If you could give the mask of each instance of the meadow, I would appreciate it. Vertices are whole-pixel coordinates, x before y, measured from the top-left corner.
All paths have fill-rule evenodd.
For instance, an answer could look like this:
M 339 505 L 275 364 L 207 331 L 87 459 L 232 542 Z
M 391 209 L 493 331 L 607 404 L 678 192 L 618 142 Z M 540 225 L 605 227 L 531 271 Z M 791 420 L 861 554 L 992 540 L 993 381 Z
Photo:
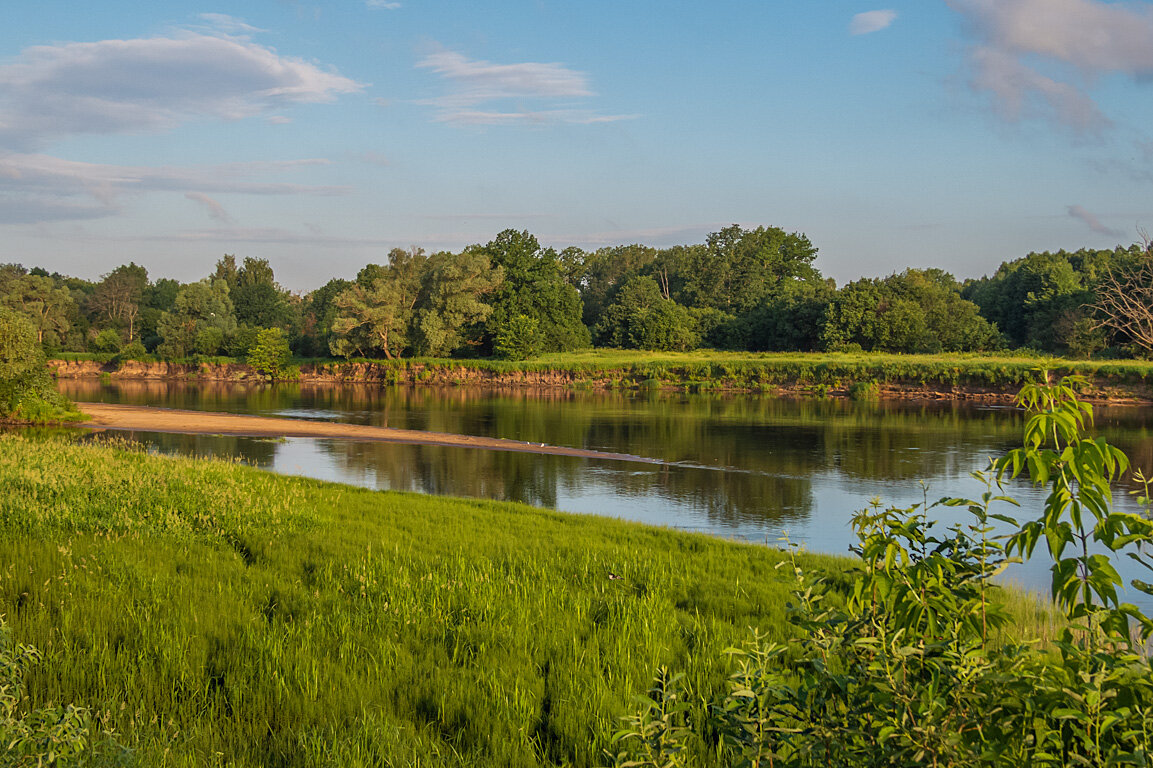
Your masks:
M 377 492 L 276 475 L 221 461 L 161 458 L 124 447 L 80 445 L 62 439 L 0 436 L 0 606 L 15 642 L 38 647 L 44 658 L 30 669 L 21 711 L 68 704 L 87 707 L 143 765 L 185 766 L 450 765 L 600 765 L 610 737 L 661 664 L 682 670 L 698 702 L 724 690 L 729 670 L 722 650 L 749 638 L 751 628 L 782 638 L 792 581 L 779 551 L 595 517 L 564 515 L 520 505 Z M 848 560 L 806 555 L 805 564 L 842 571 Z

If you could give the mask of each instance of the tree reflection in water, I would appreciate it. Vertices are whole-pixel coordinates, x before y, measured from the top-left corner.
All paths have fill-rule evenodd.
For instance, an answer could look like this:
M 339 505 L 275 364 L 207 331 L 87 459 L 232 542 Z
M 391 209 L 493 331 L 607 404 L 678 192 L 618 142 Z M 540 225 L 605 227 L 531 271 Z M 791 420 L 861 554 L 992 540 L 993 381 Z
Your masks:
M 658 466 L 471 449 L 330 440 L 273 442 L 241 438 L 143 434 L 133 437 L 164 452 L 239 456 L 259 466 L 381 488 L 518 501 L 540 506 L 623 516 L 757 540 L 775 537 L 786 528 L 815 548 L 841 550 L 842 546 L 820 546 L 832 528 L 839 538 L 852 510 L 864 506 L 873 494 L 908 501 L 920 499 L 919 480 L 931 484 L 932 497 L 970 492 L 967 475 L 1020 440 L 1021 415 L 1012 408 L 977 407 L 958 403 L 858 402 L 839 400 L 790 400 L 751 395 L 736 395 L 455 388 L 165 382 L 159 381 L 103 384 L 95 380 L 61 380 L 60 389 L 74 399 L 305 418 L 495 437 L 633 454 L 670 463 Z M 1153 470 L 1148 408 L 1098 408 L 1098 429 L 1134 458 L 1134 465 Z

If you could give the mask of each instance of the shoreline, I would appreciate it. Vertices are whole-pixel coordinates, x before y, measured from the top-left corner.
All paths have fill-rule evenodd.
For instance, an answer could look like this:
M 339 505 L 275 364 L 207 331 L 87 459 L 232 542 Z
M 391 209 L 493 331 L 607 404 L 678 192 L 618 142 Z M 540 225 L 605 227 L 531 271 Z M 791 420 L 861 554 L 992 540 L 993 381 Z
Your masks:
M 1009 403 L 1039 365 L 1046 364 L 1056 377 L 1076 373 L 1087 379 L 1080 396 L 1087 401 L 1116 405 L 1153 403 L 1153 364 L 1144 361 L 1096 362 L 1026 358 L 956 358 L 941 356 L 783 354 L 689 356 L 636 354 L 615 356 L 577 353 L 525 361 L 404 359 L 391 361 L 314 361 L 301 363 L 299 377 L 289 383 L 308 385 L 428 386 L 552 391 L 575 390 L 628 390 L 694 393 L 755 393 L 771 397 L 927 400 Z M 268 386 L 268 381 L 242 362 L 225 360 L 193 362 L 139 361 L 53 360 L 48 365 L 56 379 L 97 379 L 109 383 L 115 381 L 205 382 Z
M 95 403 L 76 403 L 89 420 L 82 422 L 71 422 L 68 426 L 99 430 L 263 437 L 298 437 L 458 447 L 650 464 L 665 464 L 659 460 L 634 455 L 518 441 L 508 439 L 309 420 L 172 409 L 144 406 Z

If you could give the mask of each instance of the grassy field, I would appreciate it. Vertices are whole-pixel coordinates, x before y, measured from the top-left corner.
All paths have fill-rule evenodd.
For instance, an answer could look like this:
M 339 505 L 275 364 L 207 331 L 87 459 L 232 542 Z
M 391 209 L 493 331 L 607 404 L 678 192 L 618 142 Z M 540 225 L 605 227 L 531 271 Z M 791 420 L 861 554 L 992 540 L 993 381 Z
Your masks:
M 0 438 L 0 602 L 15 641 L 37 646 L 45 657 L 29 674 L 27 708 L 73 703 L 93 709 L 147 765 L 199 766 L 438 765 L 598 765 L 611 734 L 662 663 L 683 670 L 698 702 L 723 687 L 727 673 L 722 649 L 748 639 L 750 626 L 780 636 L 790 583 L 776 551 L 599 518 L 563 515 L 524 506 L 377 492 L 286 477 L 219 461 L 159 458 L 137 451 L 5 435 Z M 811 556 L 806 562 L 841 570 L 847 561 Z
M 396 360 L 296 360 L 306 379 L 351 376 L 392 383 L 485 383 L 548 383 L 581 386 L 629 388 L 681 388 L 693 390 L 726 389 L 770 391 L 783 387 L 814 394 L 853 393 L 853 386 L 978 387 L 1014 393 L 1043 361 L 1057 375 L 1076 373 L 1088 376 L 1100 395 L 1136 396 L 1146 400 L 1153 395 L 1153 360 L 1076 360 L 1013 354 L 900 355 L 877 353 L 747 353 L 702 350 L 678 353 L 599 349 L 547 355 L 523 361 L 412 358 Z M 235 362 L 227 358 L 209 358 L 186 362 L 194 376 L 200 365 L 214 366 L 220 370 Z M 69 354 L 58 356 L 63 361 L 89 360 L 108 364 L 108 356 Z M 1109 393 L 1108 388 L 1121 388 L 1122 392 Z

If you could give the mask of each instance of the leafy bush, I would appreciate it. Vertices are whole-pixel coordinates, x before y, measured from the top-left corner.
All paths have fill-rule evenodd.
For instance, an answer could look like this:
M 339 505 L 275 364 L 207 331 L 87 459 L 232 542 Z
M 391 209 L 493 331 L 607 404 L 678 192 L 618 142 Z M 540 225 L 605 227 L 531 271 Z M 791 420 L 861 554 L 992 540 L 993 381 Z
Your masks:
M 272 381 L 299 378 L 299 368 L 290 366 L 291 352 L 287 339 L 283 330 L 279 328 L 260 329 L 245 361 L 259 373 L 266 376 Z
M 497 358 L 508 360 L 520 360 L 537 355 L 540 351 L 544 341 L 539 322 L 536 318 L 521 314 L 511 318 L 496 330 L 494 341 L 494 353 Z
M 40 422 L 75 420 L 81 416 L 74 406 L 54 390 L 47 371 L 45 355 L 37 340 L 36 330 L 26 318 L 8 309 L 0 308 L 0 418 L 14 418 L 18 420 Z
M 720 765 L 749 766 L 984 766 L 1149 765 L 1153 733 L 1153 666 L 1144 646 L 1153 634 L 1153 620 L 1120 599 L 1121 579 L 1108 557 L 1093 551 L 1123 552 L 1152 570 L 1153 522 L 1146 516 L 1112 511 L 1109 486 L 1129 468 L 1126 456 L 1103 440 L 1085 436 L 1092 409 L 1077 399 L 1075 376 L 1050 385 L 1047 381 L 1025 385 L 1017 399 L 1029 412 L 1022 446 L 996 461 L 987 473 L 974 473 L 988 488 L 979 500 L 945 499 L 904 509 L 873 507 L 855 515 L 857 568 L 852 588 L 845 597 L 823 575 L 810 576 L 794 564 L 798 585 L 790 618 L 798 637 L 785 643 L 769 643 L 756 633 L 747 647 L 727 651 L 738 663 L 727 694 L 710 702 L 704 723 L 688 723 L 676 677 L 664 671 L 618 737 L 617 766 L 672 766 L 688 764 L 689 755 L 714 755 Z M 1066 623 L 1061 638 L 1048 647 L 1006 638 L 1004 603 L 990 580 L 1018 556 L 1029 558 L 1043 539 L 1052 557 L 1052 596 Z M 1024 474 L 1050 490 L 1039 518 L 1023 522 L 992 510 L 994 502 L 1016 504 L 999 493 L 1002 478 Z M 938 535 L 928 513 L 938 505 L 967 507 L 973 521 Z M 992 536 L 995 519 L 1016 530 L 1004 539 Z M 1153 595 L 1152 585 L 1133 579 L 1133 588 Z M 1149 504 L 1148 483 L 1141 503 Z
M 118 331 L 112 328 L 106 328 L 97 333 L 92 343 L 92 347 L 95 351 L 100 352 L 115 353 L 119 351 L 123 343 L 123 341 Z
M 132 764 L 131 753 L 116 743 L 113 733 L 97 723 L 89 709 L 73 706 L 45 708 L 29 712 L 22 711 L 21 702 L 24 692 L 24 679 L 29 668 L 41 658 L 37 648 L 21 645 L 12 645 L 9 628 L 0 618 L 0 749 L 3 753 L 2 765 L 12 768 L 51 766 L 62 768 L 71 766 L 97 768 L 105 766 L 124 766 Z
M 139 341 L 134 340 L 124 345 L 120 350 L 117 356 L 118 361 L 137 360 L 143 360 L 148 354 L 146 347 Z

